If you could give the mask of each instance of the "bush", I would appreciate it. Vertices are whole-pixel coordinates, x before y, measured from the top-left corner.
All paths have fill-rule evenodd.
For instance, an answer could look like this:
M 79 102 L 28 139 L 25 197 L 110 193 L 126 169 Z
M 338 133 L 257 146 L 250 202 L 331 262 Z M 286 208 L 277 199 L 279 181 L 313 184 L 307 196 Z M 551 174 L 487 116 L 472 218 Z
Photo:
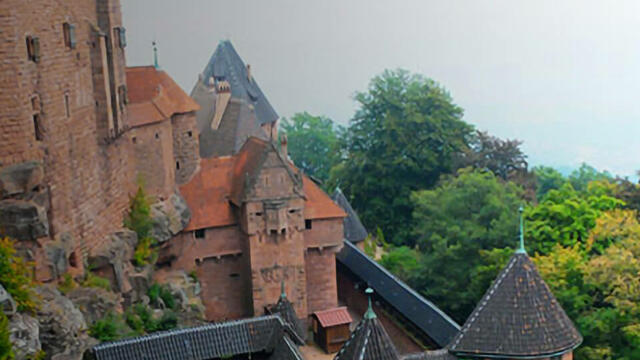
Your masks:
M 62 294 L 66 294 L 73 290 L 77 285 L 70 273 L 65 273 L 62 278 L 62 280 L 58 285 L 58 289 Z
M 0 311 L 0 360 L 7 360 L 14 359 L 14 354 L 12 348 L 12 343 L 10 342 L 9 321 L 2 311 Z
M 89 334 L 93 337 L 103 342 L 106 341 L 112 341 L 117 340 L 127 335 L 126 327 L 121 318 L 121 317 L 110 313 L 103 318 L 97 321 L 91 326 L 89 330 Z
M 156 306 L 154 307 L 159 307 L 159 299 L 161 299 L 167 309 L 175 309 L 176 303 L 174 298 L 171 292 L 167 286 L 158 284 L 154 284 L 148 289 L 148 294 L 150 301 L 151 305 Z
M 136 304 L 132 310 L 127 311 L 126 318 L 126 322 L 133 330 L 137 334 L 149 333 L 173 329 L 177 327 L 177 315 L 172 311 L 165 311 L 160 319 L 154 319 L 150 308 L 142 304 Z
M 16 302 L 19 311 L 34 312 L 36 308 L 35 297 L 33 290 L 35 283 L 32 276 L 33 270 L 33 264 L 25 261 L 22 257 L 16 255 L 15 242 L 6 237 L 0 239 L 0 283 Z
M 147 264 L 155 263 L 157 256 L 156 252 L 153 250 L 152 246 L 156 244 L 153 238 L 147 236 L 139 240 L 134 253 L 134 264 L 137 266 L 143 266 Z
M 156 243 L 155 239 L 149 235 L 152 225 L 150 199 L 146 194 L 142 185 L 139 185 L 138 189 L 135 195 L 130 198 L 130 204 L 128 213 L 124 220 L 124 226 L 136 232 L 138 239 L 138 243 L 134 255 L 134 265 L 139 266 L 155 263 L 157 256 L 153 248 Z
M 111 291 L 111 285 L 109 280 L 103 277 L 94 274 L 90 271 L 88 271 L 85 279 L 83 283 L 82 282 L 82 286 L 87 287 L 97 288 L 101 288 L 108 291 Z

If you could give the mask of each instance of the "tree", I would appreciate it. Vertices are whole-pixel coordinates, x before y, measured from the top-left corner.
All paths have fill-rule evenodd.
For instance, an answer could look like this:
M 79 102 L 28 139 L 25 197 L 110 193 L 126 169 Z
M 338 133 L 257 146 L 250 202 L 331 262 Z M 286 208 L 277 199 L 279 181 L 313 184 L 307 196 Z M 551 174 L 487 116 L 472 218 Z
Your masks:
M 532 169 L 532 171 L 535 176 L 537 185 L 536 192 L 536 196 L 539 202 L 550 190 L 559 189 L 567 180 L 561 173 L 555 169 L 551 167 L 545 166 L 537 166 Z
M 344 139 L 345 157 L 331 172 L 331 183 L 337 184 L 352 196 L 352 204 L 368 228 L 379 226 L 390 241 L 396 244 L 411 244 L 409 229 L 413 207 L 409 197 L 413 191 L 430 188 L 436 183 L 441 174 L 451 172 L 453 156 L 466 148 L 473 128 L 462 120 L 463 110 L 455 104 L 446 90 L 432 80 L 400 70 L 386 71 L 372 79 L 368 91 L 356 93 L 355 99 L 360 107 L 351 120 Z
M 589 183 L 595 181 L 609 181 L 614 180 L 612 176 L 609 172 L 605 171 L 601 172 L 595 168 L 583 162 L 580 167 L 572 172 L 569 176 L 568 179 L 571 184 L 575 190 L 580 191 L 585 191 Z
M 330 168 L 339 160 L 339 136 L 344 130 L 342 127 L 334 123 L 331 119 L 321 116 L 313 116 L 306 112 L 294 114 L 291 119 L 283 118 L 281 124 L 281 129 L 286 133 L 288 142 L 288 153 L 295 164 L 307 174 L 311 175 L 323 181 L 328 180 Z
M 417 251 L 406 246 L 400 246 L 402 247 L 393 248 L 388 252 L 383 255 L 380 261 L 380 264 L 399 278 L 411 286 L 415 283 L 415 279 L 420 270 L 421 254 Z
M 138 240 L 134 254 L 134 263 L 139 266 L 155 262 L 157 255 L 153 248 L 156 242 L 150 234 L 153 223 L 151 216 L 150 200 L 146 193 L 141 183 L 136 193 L 130 200 L 129 210 L 124 220 L 125 227 L 136 232 Z
M 491 171 L 497 176 L 505 180 L 510 180 L 517 172 L 526 172 L 528 165 L 526 159 L 527 157 L 520 148 L 522 141 L 513 139 L 502 140 L 483 131 L 478 130 L 472 138 L 469 148 L 461 154 L 459 161 L 461 168 L 470 166 L 478 169 Z
M 505 258 L 504 252 L 492 252 L 497 249 L 516 246 L 517 242 L 519 211 L 522 190 L 515 184 L 498 179 L 492 172 L 467 169 L 459 170 L 457 176 L 446 176 L 435 189 L 415 192 L 411 198 L 414 204 L 414 234 L 418 239 L 418 247 L 422 255 L 422 261 L 418 279 L 414 283 L 417 289 L 457 320 L 463 322 L 472 310 L 495 276 Z M 510 254 L 512 250 L 505 250 Z
M 559 189 L 549 191 L 538 205 L 526 209 L 525 214 L 527 221 L 525 232 L 528 239 L 532 239 L 529 246 L 533 253 L 538 252 L 544 254 L 549 253 L 557 243 L 569 248 L 577 243 L 585 245 L 590 230 L 594 228 L 597 218 L 605 211 L 622 207 L 624 202 L 612 196 L 613 189 L 612 184 L 605 182 L 592 182 L 583 193 L 576 191 L 570 183 L 566 183 Z M 602 251 L 602 246 L 594 243 L 594 251 Z

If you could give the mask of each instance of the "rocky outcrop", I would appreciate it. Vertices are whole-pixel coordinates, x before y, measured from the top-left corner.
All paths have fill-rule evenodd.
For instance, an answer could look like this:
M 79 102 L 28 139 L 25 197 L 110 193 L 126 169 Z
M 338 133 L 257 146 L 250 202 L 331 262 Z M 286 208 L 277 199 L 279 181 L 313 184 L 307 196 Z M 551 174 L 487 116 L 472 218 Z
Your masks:
M 88 262 L 90 268 L 99 275 L 110 280 L 112 287 L 115 291 L 124 293 L 129 291 L 131 287 L 128 280 L 127 274 L 133 273 L 133 268 L 130 262 L 133 256 L 138 239 L 136 233 L 127 229 L 124 229 L 112 234 L 108 240 L 104 242 L 102 246 L 93 250 L 89 255 Z
M 155 238 L 159 243 L 166 242 L 185 228 L 189 222 L 191 217 L 191 213 L 184 199 L 179 194 L 175 193 L 168 199 L 164 201 L 155 203 L 151 207 L 151 213 L 153 224 L 151 231 L 151 236 Z
M 97 342 L 88 336 L 88 328 L 84 317 L 81 311 L 67 298 L 62 295 L 58 290 L 51 286 L 41 286 L 36 288 L 36 292 L 41 299 L 41 303 L 37 312 L 37 316 L 39 324 L 40 340 L 42 344 L 42 349 L 54 359 L 58 360 L 63 359 L 81 359 L 85 350 Z
M 91 324 L 111 313 L 116 313 L 120 306 L 120 297 L 112 292 L 99 288 L 78 287 L 70 292 L 66 295 L 71 301 L 82 313 L 87 324 Z
M 44 177 L 44 171 L 42 166 L 39 162 L 33 161 L 29 161 L 5 167 L 0 170 L 0 198 L 10 197 L 34 191 L 43 183 Z
M 67 271 L 68 265 L 68 258 L 75 246 L 75 242 L 69 233 L 63 233 L 57 240 L 46 242 L 43 247 L 44 251 L 51 273 L 52 278 L 56 279 Z
M 17 307 L 16 303 L 12 297 L 5 289 L 1 284 L 0 286 L 0 310 L 6 315 L 10 316 L 16 313 Z
M 33 358 L 41 351 L 42 347 L 39 337 L 40 333 L 38 320 L 28 315 L 19 313 L 12 316 L 9 324 L 10 340 L 12 344 L 16 360 L 21 360 Z
M 49 225 L 45 209 L 34 202 L 30 201 L 14 199 L 7 199 L 0 201 L 0 229 L 2 229 L 2 235 L 8 236 L 20 240 L 35 240 L 41 237 L 47 236 L 49 232 Z

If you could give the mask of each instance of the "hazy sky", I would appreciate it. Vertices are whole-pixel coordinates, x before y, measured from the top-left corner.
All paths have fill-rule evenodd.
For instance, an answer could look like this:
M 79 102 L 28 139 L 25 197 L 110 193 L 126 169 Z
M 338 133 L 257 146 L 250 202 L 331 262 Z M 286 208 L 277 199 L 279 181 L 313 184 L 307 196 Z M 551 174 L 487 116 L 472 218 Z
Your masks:
M 447 0 L 433 1 L 257 0 L 253 1 L 173 0 L 121 0 L 128 41 L 127 58 L 129 65 L 152 64 L 151 40 L 157 39 L 161 65 L 188 93 L 220 40 L 230 39 L 243 59 L 252 65 L 253 74 L 279 115 L 287 117 L 300 110 L 324 115 L 345 124 L 354 112 L 353 92 L 365 90 L 370 79 L 387 68 L 403 68 L 426 75 L 445 86 L 465 112 L 465 120 L 497 136 L 521 139 L 532 164 L 545 164 L 558 167 L 577 166 L 581 161 L 623 175 L 632 175 L 640 166 L 640 1 L 512 1 L 465 1 Z

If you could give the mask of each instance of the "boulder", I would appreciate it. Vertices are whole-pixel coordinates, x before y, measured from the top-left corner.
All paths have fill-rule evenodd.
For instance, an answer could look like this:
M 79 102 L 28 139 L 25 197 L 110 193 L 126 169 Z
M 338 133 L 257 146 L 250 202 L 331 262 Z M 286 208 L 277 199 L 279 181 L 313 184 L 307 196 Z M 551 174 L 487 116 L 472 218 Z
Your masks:
M 69 299 L 65 297 L 54 287 L 50 285 L 36 287 L 36 292 L 41 299 L 41 303 L 37 313 L 37 317 L 39 324 L 40 340 L 42 344 L 42 349 L 53 359 L 81 359 L 84 351 L 94 344 L 95 340 L 90 338 L 88 334 L 88 328 L 84 317 L 82 313 Z
M 131 290 L 124 294 L 125 302 L 125 306 L 130 306 L 133 304 L 144 301 L 145 297 L 147 297 L 148 290 L 152 283 L 153 267 L 152 265 L 148 265 L 134 271 L 130 272 L 129 279 Z
M 2 235 L 8 236 L 20 240 L 35 240 L 41 237 L 46 237 L 49 233 L 49 226 L 46 212 L 44 208 L 31 201 L 12 199 L 0 200 L 0 229 L 2 229 Z
M 12 316 L 9 324 L 10 340 L 12 344 L 16 360 L 21 360 L 33 358 L 40 352 L 42 348 L 39 336 L 39 324 L 37 320 L 29 315 L 19 313 Z
M 99 288 L 77 287 L 66 295 L 72 302 L 82 313 L 87 324 L 92 324 L 110 313 L 116 313 L 120 306 L 120 300 L 119 296 L 112 292 Z
M 43 245 L 44 249 L 44 253 L 47 259 L 51 272 L 52 278 L 55 279 L 59 277 L 67 271 L 68 267 L 68 257 L 73 250 L 75 244 L 72 237 L 69 233 L 63 233 L 56 241 L 48 241 Z
M 155 203 L 151 206 L 152 227 L 150 235 L 160 243 L 165 242 L 169 240 L 185 228 L 189 222 L 191 217 L 191 213 L 184 199 L 178 193 L 170 195 L 170 198 L 164 201 Z
M 4 314 L 10 316 L 16 313 L 17 309 L 17 305 L 11 295 L 6 291 L 4 287 L 0 283 L 0 311 L 4 312 Z
M 36 190 L 43 183 L 44 177 L 44 171 L 42 166 L 39 162 L 33 161 L 29 161 L 5 167 L 0 170 L 0 198 L 4 198 L 21 194 Z
M 122 229 L 112 234 L 109 239 L 100 246 L 92 250 L 88 258 L 88 263 L 91 268 L 100 275 L 108 278 L 112 283 L 112 287 L 115 291 L 122 292 L 128 292 L 131 288 L 126 274 L 133 271 L 130 261 L 133 257 L 134 252 L 137 244 L 137 236 L 135 232 L 127 229 Z

